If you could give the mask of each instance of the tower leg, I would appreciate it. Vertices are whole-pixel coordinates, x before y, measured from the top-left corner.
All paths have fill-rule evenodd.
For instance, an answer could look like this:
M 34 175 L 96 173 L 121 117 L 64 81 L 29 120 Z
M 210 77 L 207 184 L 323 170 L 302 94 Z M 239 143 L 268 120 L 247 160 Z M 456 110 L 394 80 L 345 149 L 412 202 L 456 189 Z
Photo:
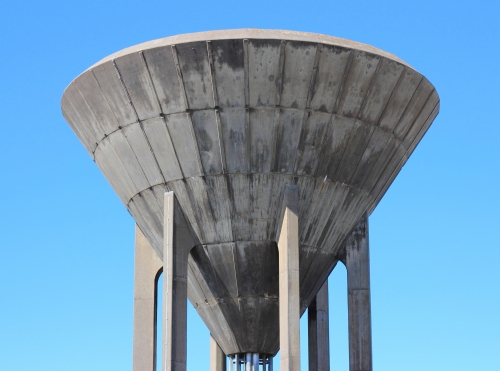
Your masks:
M 371 315 L 370 290 L 369 248 L 368 237 L 368 220 L 366 214 L 360 221 L 346 242 L 346 252 L 345 261 L 347 270 L 348 296 L 349 347 L 350 371 L 372 371 Z
M 300 339 L 299 328 L 300 312 L 299 297 L 300 293 L 299 288 L 299 252 L 298 229 L 298 187 L 295 185 L 287 185 L 285 190 L 283 219 L 279 233 L 278 243 L 279 255 L 279 310 L 280 332 L 280 367 L 281 371 L 300 371 Z
M 173 192 L 166 192 L 164 198 L 164 244 L 163 248 L 164 284 L 164 301 L 163 306 L 164 310 L 163 323 L 163 344 L 162 371 L 186 371 L 187 335 L 187 289 L 188 255 L 191 248 L 196 246 L 187 222 Z
M 329 329 L 328 296 L 328 281 L 327 279 L 311 304 L 308 308 L 308 328 L 309 332 L 308 336 L 309 344 L 309 371 L 330 371 L 329 348 Z
M 210 371 L 226 371 L 226 356 L 214 338 L 210 334 Z
M 139 228 L 136 225 L 135 232 L 135 250 L 134 273 L 134 316 L 133 339 L 133 371 L 154 371 L 156 366 L 156 279 L 163 265 L 162 261 L 156 252 L 147 240 Z

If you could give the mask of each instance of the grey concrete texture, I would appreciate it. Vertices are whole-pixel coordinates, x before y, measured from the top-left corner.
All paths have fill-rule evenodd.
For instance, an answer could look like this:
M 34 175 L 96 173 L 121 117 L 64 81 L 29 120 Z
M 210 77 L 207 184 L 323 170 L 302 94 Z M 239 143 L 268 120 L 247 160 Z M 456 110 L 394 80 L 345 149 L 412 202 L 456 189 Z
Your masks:
M 372 371 L 372 345 L 371 322 L 370 279 L 369 247 L 368 220 L 366 214 L 359 222 L 346 242 L 345 261 L 347 272 L 348 295 L 349 361 L 351 371 Z
M 214 336 L 210 335 L 210 371 L 226 371 L 227 365 L 227 360 L 226 356 L 221 348 L 213 337 Z
M 163 263 L 154 249 L 136 225 L 135 244 L 134 277 L 134 313 L 133 336 L 133 371 L 156 371 L 156 321 L 157 317 L 156 308 L 156 283 L 163 267 Z
M 63 114 L 158 254 L 163 257 L 163 193 L 173 190 L 198 242 L 189 257 L 188 284 L 189 298 L 226 354 L 253 352 L 275 354 L 280 346 L 273 336 L 278 333 L 277 265 L 268 269 L 269 262 L 277 261 L 277 232 L 286 184 L 296 184 L 299 190 L 300 311 L 305 310 L 337 262 L 337 256 L 345 240 L 360 218 L 373 210 L 439 112 L 439 96 L 428 80 L 405 63 L 389 54 L 368 46 L 322 35 L 283 31 L 235 30 L 176 36 L 132 47 L 103 60 L 76 78 L 65 91 L 61 102 Z M 254 273 L 267 271 L 265 280 Z
M 283 216 L 278 240 L 279 258 L 279 312 L 280 366 L 280 371 L 300 371 L 300 301 L 299 295 L 300 291 L 299 268 L 299 242 L 298 199 L 299 197 L 297 185 L 286 185 L 283 203 Z
M 308 308 L 308 339 L 309 361 L 309 371 L 330 371 L 330 357 L 329 334 L 329 313 L 328 290 L 328 280 L 325 282 Z
M 187 324 L 188 272 L 188 256 L 192 247 L 196 245 L 196 241 L 173 192 L 166 192 L 164 196 L 164 224 L 163 277 L 164 281 L 163 304 L 163 334 L 162 371 L 186 371 L 187 357 Z

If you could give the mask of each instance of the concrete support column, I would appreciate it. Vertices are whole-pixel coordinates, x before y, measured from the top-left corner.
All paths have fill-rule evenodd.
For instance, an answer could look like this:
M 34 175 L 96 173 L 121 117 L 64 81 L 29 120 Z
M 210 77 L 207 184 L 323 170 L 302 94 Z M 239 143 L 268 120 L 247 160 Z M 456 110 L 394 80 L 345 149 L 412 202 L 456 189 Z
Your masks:
M 299 252 L 298 229 L 298 187 L 295 185 L 287 185 L 285 191 L 283 206 L 283 217 L 280 231 L 278 232 L 279 264 L 279 310 L 280 332 L 280 370 L 285 371 L 300 371 L 300 332 L 299 327 L 300 313 L 299 294 L 300 296 L 299 283 Z
M 133 341 L 133 371 L 154 371 L 156 366 L 156 309 L 157 305 L 156 298 L 156 279 L 162 268 L 163 262 L 145 237 L 140 229 L 136 225 L 135 232 L 135 250 L 134 273 L 134 308 Z
M 210 334 L 210 371 L 226 371 L 226 356 L 214 338 Z
M 348 286 L 348 311 L 349 333 L 349 353 L 350 371 L 372 371 L 371 315 L 370 292 L 369 242 L 368 244 L 368 220 L 366 214 L 360 221 L 346 242 L 346 251 L 345 262 L 347 270 Z
M 309 371 L 330 371 L 329 343 L 329 329 L 328 296 L 328 280 L 326 280 L 322 287 L 308 308 L 308 322 L 309 358 Z
M 188 224 L 173 192 L 166 192 L 164 199 L 164 238 L 163 255 L 164 287 L 163 344 L 162 371 L 186 371 L 187 335 L 187 275 L 188 269 L 187 264 L 189 251 L 195 244 Z

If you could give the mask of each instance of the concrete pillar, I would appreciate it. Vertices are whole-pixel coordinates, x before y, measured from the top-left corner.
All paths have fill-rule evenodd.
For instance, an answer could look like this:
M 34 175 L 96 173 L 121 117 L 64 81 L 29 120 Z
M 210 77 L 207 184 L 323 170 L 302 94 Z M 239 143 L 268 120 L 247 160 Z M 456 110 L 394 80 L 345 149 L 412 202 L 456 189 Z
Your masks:
M 226 356 L 214 338 L 210 334 L 210 371 L 226 371 Z
M 295 185 L 287 185 L 285 191 L 282 214 L 283 216 L 281 227 L 278 233 L 279 263 L 279 310 L 280 332 L 280 371 L 300 371 L 300 332 L 299 328 L 300 312 L 299 297 L 300 293 L 299 286 L 299 252 L 298 229 L 298 187 Z
M 188 224 L 173 192 L 166 192 L 164 199 L 164 238 L 163 255 L 164 287 L 163 344 L 162 371 L 186 371 L 187 335 L 187 289 L 188 255 L 191 248 L 195 246 L 195 242 Z
M 369 248 L 368 237 L 368 220 L 366 214 L 359 222 L 346 242 L 346 249 L 345 262 L 347 270 L 348 286 L 348 311 L 349 333 L 349 353 L 350 371 L 372 371 L 371 315 L 370 290 Z
M 328 281 L 327 279 L 308 308 L 308 322 L 309 358 L 309 371 L 330 371 L 329 334 L 329 324 L 328 301 Z
M 136 225 L 135 230 L 135 250 L 134 273 L 134 313 L 133 336 L 133 371 L 155 371 L 156 363 L 156 280 L 163 266 L 163 262 L 140 230 Z

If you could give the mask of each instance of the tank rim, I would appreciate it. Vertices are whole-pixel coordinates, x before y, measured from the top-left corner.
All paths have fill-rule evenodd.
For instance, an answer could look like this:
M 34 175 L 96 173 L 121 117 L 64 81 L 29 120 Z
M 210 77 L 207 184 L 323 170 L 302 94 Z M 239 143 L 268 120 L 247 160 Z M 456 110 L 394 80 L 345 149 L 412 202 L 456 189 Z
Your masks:
M 269 29 L 243 28 L 241 29 L 218 30 L 181 34 L 175 35 L 144 42 L 123 49 L 107 56 L 97 62 L 78 75 L 65 89 L 69 88 L 78 77 L 98 66 L 110 61 L 127 55 L 145 50 L 153 49 L 165 46 L 203 41 L 229 40 L 233 39 L 274 40 L 297 41 L 308 42 L 334 46 L 357 50 L 376 55 L 392 60 L 416 71 L 411 65 L 394 55 L 377 48 L 370 45 L 338 37 L 317 33 L 287 30 Z

